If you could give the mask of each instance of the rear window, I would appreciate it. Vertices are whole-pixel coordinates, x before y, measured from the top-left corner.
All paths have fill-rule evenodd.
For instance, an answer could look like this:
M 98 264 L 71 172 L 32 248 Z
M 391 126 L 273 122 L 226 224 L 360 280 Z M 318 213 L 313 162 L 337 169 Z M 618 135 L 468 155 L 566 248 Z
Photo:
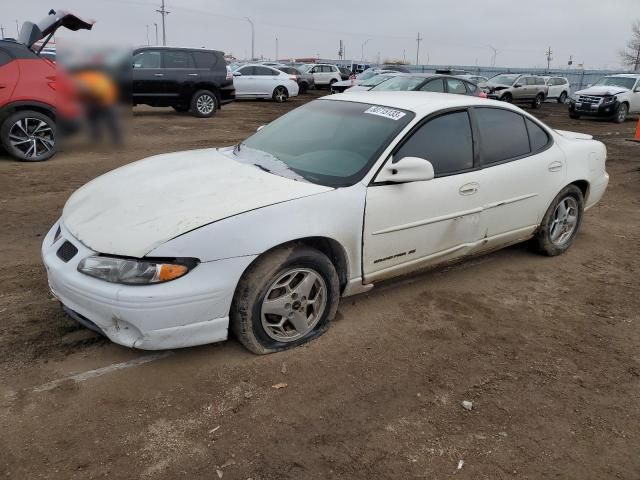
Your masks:
M 194 59 L 196 67 L 200 69 L 209 69 L 213 68 L 216 64 L 218 60 L 217 55 L 211 52 L 204 52 L 196 51 L 191 53 Z
M 532 152 L 537 152 L 545 148 L 549 142 L 549 138 L 546 132 L 539 126 L 530 120 L 526 118 L 526 126 L 528 131 L 531 149 Z
M 516 113 L 506 110 L 494 108 L 476 108 L 475 110 L 482 147 L 484 165 L 497 164 L 530 153 L 529 139 L 524 117 Z

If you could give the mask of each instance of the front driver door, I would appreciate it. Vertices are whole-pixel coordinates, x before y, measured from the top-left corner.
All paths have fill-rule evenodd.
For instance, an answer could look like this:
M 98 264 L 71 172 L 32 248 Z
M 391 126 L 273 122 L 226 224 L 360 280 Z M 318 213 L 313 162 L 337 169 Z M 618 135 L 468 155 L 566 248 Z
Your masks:
M 481 208 L 479 197 L 481 186 L 475 160 L 475 148 L 468 111 L 460 110 L 430 118 L 401 143 L 388 161 L 398 161 L 405 157 L 417 157 L 427 159 L 433 164 L 435 176 L 432 180 L 398 184 L 379 184 L 374 181 L 367 189 L 364 235 L 363 271 L 366 282 L 378 280 L 462 256 L 478 242 Z
M 236 96 L 239 97 L 254 95 L 256 93 L 255 84 L 255 78 L 253 74 L 255 67 L 251 66 L 243 66 L 235 71 L 241 74 L 237 76 L 235 74 L 233 78 L 234 85 L 236 92 Z
M 630 112 L 636 113 L 640 112 L 640 80 L 638 80 L 635 85 L 630 95 L 630 109 L 629 107 Z

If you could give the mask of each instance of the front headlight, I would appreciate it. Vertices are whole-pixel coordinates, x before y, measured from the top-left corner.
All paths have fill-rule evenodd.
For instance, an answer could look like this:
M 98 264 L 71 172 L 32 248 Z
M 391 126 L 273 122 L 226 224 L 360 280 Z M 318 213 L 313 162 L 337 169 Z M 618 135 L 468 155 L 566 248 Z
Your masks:
M 78 272 L 113 283 L 132 285 L 145 285 L 166 282 L 182 277 L 197 265 L 198 261 L 194 259 L 178 259 L 169 261 L 159 260 L 141 260 L 102 256 L 94 256 L 83 259 L 78 266 Z
M 605 96 L 603 100 L 603 101 L 604 104 L 608 104 L 613 102 L 617 99 L 616 98 L 615 96 Z

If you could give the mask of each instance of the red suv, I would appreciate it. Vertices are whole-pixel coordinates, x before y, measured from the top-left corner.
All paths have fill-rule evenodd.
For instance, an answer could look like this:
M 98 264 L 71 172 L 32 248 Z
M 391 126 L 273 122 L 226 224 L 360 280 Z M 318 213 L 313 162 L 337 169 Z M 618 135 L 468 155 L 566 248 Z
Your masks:
M 74 100 L 74 87 L 69 77 L 51 61 L 38 55 L 58 28 L 63 27 L 73 30 L 92 29 L 92 22 L 87 22 L 65 11 L 55 11 L 51 10 L 46 18 L 37 24 L 28 21 L 23 24 L 18 40 L 0 40 L 0 142 L 8 154 L 19 160 L 26 161 L 43 161 L 54 155 L 56 150 L 56 132 L 79 120 L 80 110 Z M 42 40 L 37 51 L 33 48 L 35 43 Z

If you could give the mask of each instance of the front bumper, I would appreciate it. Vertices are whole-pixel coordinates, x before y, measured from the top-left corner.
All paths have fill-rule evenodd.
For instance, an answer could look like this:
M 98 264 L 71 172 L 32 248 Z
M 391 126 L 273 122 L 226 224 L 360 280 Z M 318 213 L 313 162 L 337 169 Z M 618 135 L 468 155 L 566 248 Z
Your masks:
M 185 276 L 167 283 L 142 286 L 132 286 L 109 283 L 78 272 L 77 265 L 83 258 L 97 254 L 72 236 L 59 221 L 49 232 L 43 241 L 42 254 L 51 291 L 69 312 L 70 316 L 86 326 L 93 325 L 113 342 L 129 347 L 151 350 L 186 347 L 226 340 L 229 320 L 229 310 L 237 282 L 246 268 L 255 257 L 251 256 L 201 263 Z M 57 255 L 58 250 L 67 240 L 76 247 L 77 253 L 66 262 Z M 54 242 L 55 234 L 59 224 L 61 228 L 61 237 Z
M 583 103 L 571 98 L 569 105 L 569 112 L 575 114 L 602 117 L 610 117 L 614 115 L 620 103 L 617 100 L 613 102 L 606 104 L 601 103 L 597 104 Z

